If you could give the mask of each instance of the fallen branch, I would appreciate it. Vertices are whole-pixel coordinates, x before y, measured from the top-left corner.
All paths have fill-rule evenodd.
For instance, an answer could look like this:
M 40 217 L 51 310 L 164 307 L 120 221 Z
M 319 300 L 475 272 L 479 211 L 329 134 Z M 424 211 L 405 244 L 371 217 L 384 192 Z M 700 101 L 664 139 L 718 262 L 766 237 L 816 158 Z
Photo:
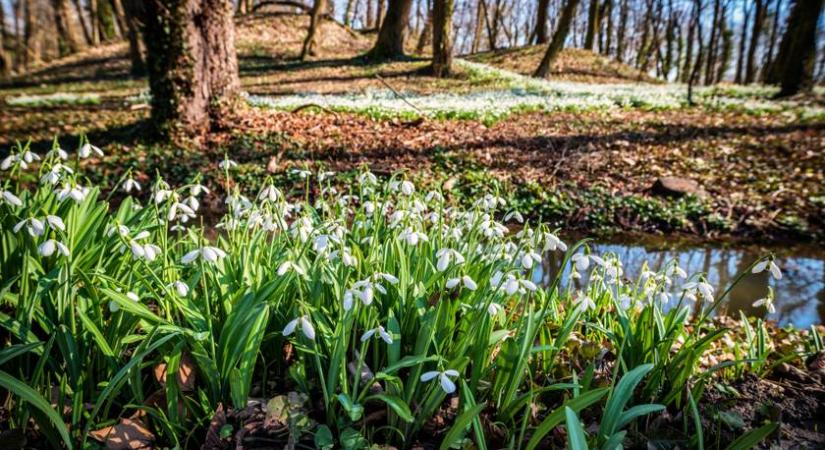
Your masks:
M 376 78 L 380 81 L 389 89 L 400 99 L 417 111 L 421 116 L 426 116 L 423 110 L 422 110 L 408 100 L 401 94 L 396 90 L 382 77 L 379 74 L 375 74 Z
M 339 118 L 339 114 L 336 111 L 315 103 L 310 103 L 299 106 L 295 108 L 290 111 L 292 113 L 297 113 L 303 110 L 308 109 L 313 107 L 317 108 L 334 116 L 336 119 Z

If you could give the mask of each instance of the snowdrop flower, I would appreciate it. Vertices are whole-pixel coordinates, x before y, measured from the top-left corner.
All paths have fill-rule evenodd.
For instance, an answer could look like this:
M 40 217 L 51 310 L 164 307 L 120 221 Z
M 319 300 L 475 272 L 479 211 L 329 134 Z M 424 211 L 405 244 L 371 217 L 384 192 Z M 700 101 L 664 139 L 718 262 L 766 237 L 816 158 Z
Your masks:
M 335 235 L 325 234 L 319 234 L 313 238 L 313 250 L 319 253 L 323 253 L 328 250 L 332 243 L 340 243 L 340 241 Z
M 180 202 L 173 202 L 167 214 L 167 220 L 170 222 L 177 220 L 179 220 L 184 223 L 189 222 L 187 221 L 196 217 L 195 211 L 188 205 L 184 203 Z
M 529 251 L 523 253 L 520 261 L 523 268 L 528 269 L 532 268 L 534 263 L 541 263 L 542 259 L 538 253 Z
M 426 196 L 425 199 L 426 202 L 431 203 L 435 201 L 437 203 L 442 203 L 444 200 L 444 198 L 440 192 L 436 191 L 429 191 Z
M 456 384 L 448 377 L 457 377 L 460 375 L 458 371 L 451 369 L 443 371 L 428 371 L 421 375 L 420 380 L 422 382 L 428 382 L 438 377 L 441 388 L 447 394 L 452 394 L 456 389 Z
M 89 158 L 93 154 L 99 157 L 103 157 L 104 155 L 103 151 L 99 148 L 88 143 L 86 143 L 80 148 L 79 153 L 79 158 L 84 159 Z
M 25 226 L 28 233 L 33 237 L 37 237 L 43 235 L 45 231 L 45 224 L 40 220 L 36 218 L 32 217 L 23 220 L 17 223 L 13 228 L 14 233 L 17 233 Z
M 10 154 L 0 162 L 0 170 L 4 170 L 3 171 L 7 170 L 11 167 L 14 162 L 18 161 L 18 156 L 14 154 Z
M 357 264 L 357 258 L 351 254 L 351 251 L 346 247 L 341 251 L 335 250 L 328 255 L 328 259 L 331 261 L 336 261 L 339 257 L 345 266 L 351 267 L 355 267 Z
M 773 304 L 774 298 L 774 292 L 770 286 L 767 296 L 756 301 L 751 305 L 756 308 L 763 306 L 765 307 L 767 311 L 771 314 L 775 313 L 776 309 L 774 303 Z
M 579 312 L 583 312 L 589 310 L 593 310 L 596 308 L 595 301 L 586 294 L 579 291 L 574 299 L 574 304 L 576 304 L 576 310 Z
M 436 267 L 439 272 L 442 272 L 446 271 L 452 261 L 454 260 L 456 264 L 462 264 L 465 262 L 465 258 L 458 251 L 448 248 L 442 248 L 436 252 L 436 257 L 438 258 Z
M 57 197 L 59 201 L 63 201 L 68 198 L 72 199 L 74 201 L 78 204 L 82 203 L 85 199 L 88 193 L 88 188 L 83 187 L 79 185 L 72 186 L 68 184 L 64 184 L 63 188 L 57 192 Z
M 529 291 L 533 292 L 537 290 L 537 286 L 532 282 L 528 280 L 516 278 L 513 274 L 509 274 L 505 275 L 498 271 L 491 277 L 491 286 L 495 289 L 504 290 L 508 295 L 512 295 L 518 292 L 523 294 Z
M 173 288 L 180 297 L 186 297 L 188 294 L 190 289 L 188 285 L 182 281 L 178 280 L 179 281 L 175 281 L 168 286 L 169 288 Z
M 417 245 L 420 241 L 426 242 L 429 240 L 426 234 L 416 231 L 412 230 L 412 228 L 407 228 L 399 235 L 398 239 L 404 241 L 409 245 L 413 246 Z
M 228 159 L 225 159 L 219 163 L 219 168 L 222 170 L 230 170 L 238 166 L 238 163 L 232 160 L 227 158 Z
M 209 246 L 205 246 L 201 248 L 193 250 L 184 255 L 181 261 L 184 264 L 189 264 L 201 257 L 205 261 L 209 263 L 214 263 L 226 256 L 226 253 L 222 250 L 216 247 Z
M 577 253 L 571 257 L 571 260 L 574 264 L 577 271 L 584 272 L 589 268 L 590 262 L 588 255 L 581 253 Z
M 291 270 L 298 274 L 303 276 L 306 273 L 301 266 L 291 261 L 287 260 L 282 263 L 279 267 L 277 271 L 277 276 L 284 276 L 287 272 Z
M 475 206 L 480 207 L 485 210 L 490 210 L 494 209 L 498 206 L 506 206 L 506 201 L 502 198 L 491 194 L 487 194 L 482 198 L 475 202 Z
M 391 191 L 396 191 L 396 192 L 400 190 L 403 195 L 410 196 L 415 191 L 415 187 L 413 183 L 407 180 L 401 181 L 394 181 L 390 182 L 389 187 Z
M 298 169 L 291 169 L 290 168 L 289 173 L 297 176 L 302 179 L 306 179 L 310 177 L 312 174 L 312 172 L 308 170 Z
M 366 331 L 361 337 L 361 342 L 365 342 L 374 336 L 378 336 L 390 346 L 393 342 L 392 336 L 388 332 L 387 333 L 382 325 L 377 327 Z
M 194 196 L 198 196 L 202 193 L 206 193 L 209 194 L 210 190 L 205 186 L 199 183 L 195 183 L 189 188 L 190 192 L 190 195 Z
M 510 221 L 512 219 L 519 223 L 523 223 L 524 219 L 521 213 L 516 210 L 512 210 L 505 215 L 503 219 L 505 223 L 506 222 Z
M 52 166 L 40 179 L 40 184 L 47 184 L 56 185 L 61 180 L 63 171 L 64 172 L 69 174 L 74 173 L 72 169 L 62 164 L 59 163 Z
M 67 160 L 68 158 L 68 154 L 66 151 L 59 147 L 55 147 L 49 151 L 46 155 L 48 157 L 55 157 L 61 160 Z
M 378 183 L 377 177 L 371 172 L 367 171 L 360 174 L 358 179 L 360 185 L 364 186 L 368 186 L 375 185 Z
M 110 300 L 109 305 L 109 309 L 111 313 L 115 313 L 120 310 L 120 309 L 119 305 L 115 302 Z M 131 300 L 137 303 L 138 302 L 140 301 L 138 295 L 133 292 L 129 291 L 131 292 L 127 292 L 126 297 Z
M 126 193 L 130 193 L 132 190 L 136 190 L 138 192 L 142 191 L 141 190 L 141 186 L 137 181 L 130 177 L 125 180 L 123 185 L 123 189 Z
M 504 308 L 500 304 L 493 302 L 492 302 L 487 306 L 487 311 L 490 316 L 495 316 L 502 312 L 503 312 Z
M 59 216 L 51 215 L 47 215 L 45 219 L 49 226 L 53 228 L 61 231 L 65 231 L 65 225 L 63 221 Z
M 39 161 L 41 159 L 36 153 L 29 151 L 31 150 L 27 150 L 23 153 L 22 157 L 23 161 L 24 161 L 29 164 L 35 161 Z
M 46 257 L 50 257 L 56 250 L 64 256 L 68 257 L 70 254 L 68 247 L 62 243 L 53 239 L 49 239 L 43 243 L 38 247 L 38 251 L 40 255 Z
M 317 175 L 317 179 L 319 183 L 324 181 L 327 179 L 334 177 L 335 173 L 336 172 L 328 171 L 319 171 Z
M 267 202 L 267 201 L 273 203 L 277 201 L 281 197 L 281 193 L 275 186 L 270 184 L 261 190 L 257 197 L 258 201 Z
M 464 287 L 469 290 L 473 291 L 477 289 L 477 285 L 474 280 L 470 277 L 466 275 L 465 276 L 448 279 L 445 285 L 446 289 L 452 289 L 456 287 L 459 283 L 463 283 Z
M 675 276 L 681 279 L 685 279 L 688 275 L 687 274 L 677 263 L 672 264 L 666 272 L 668 276 Z
M 694 290 L 698 291 L 701 295 L 706 301 L 714 301 L 714 288 L 708 283 L 704 281 L 699 282 L 695 282 L 687 283 L 683 286 L 683 290 L 687 291 Z
M 11 206 L 15 206 L 19 207 L 23 204 L 21 199 L 11 192 L 3 189 L 0 199 L 5 203 Z
M 299 317 L 294 319 L 288 323 L 283 330 L 282 334 L 285 336 L 290 336 L 295 330 L 300 323 L 302 332 L 308 339 L 313 340 L 315 339 L 315 330 L 313 326 L 306 315 Z
M 760 273 L 768 269 L 771 275 L 774 279 L 779 280 L 782 278 L 782 273 L 779 267 L 775 263 L 773 259 L 769 259 L 758 262 L 753 268 L 751 272 L 755 274 Z

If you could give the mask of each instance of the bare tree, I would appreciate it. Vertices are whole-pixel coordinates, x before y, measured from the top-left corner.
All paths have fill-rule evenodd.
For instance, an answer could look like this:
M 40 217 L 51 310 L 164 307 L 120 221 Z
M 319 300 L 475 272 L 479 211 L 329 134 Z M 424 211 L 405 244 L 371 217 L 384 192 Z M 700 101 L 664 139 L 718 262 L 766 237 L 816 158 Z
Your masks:
M 780 45 L 775 65 L 775 73 L 780 85 L 779 98 L 794 95 L 800 92 L 809 92 L 813 87 L 813 73 L 816 60 L 817 36 L 816 29 L 823 6 L 823 0 L 795 0 L 787 21 L 786 32 Z
M 61 37 L 66 48 L 70 52 L 76 52 L 83 47 L 83 43 L 74 22 L 69 0 L 52 0 L 52 5 L 55 15 L 55 20 L 57 27 L 58 33 Z
M 739 41 L 739 46 L 735 78 L 735 83 L 740 84 L 743 82 L 745 58 L 745 55 L 747 47 L 747 33 L 751 10 L 747 1 L 748 0 L 743 0 L 743 23 L 741 30 Z
M 433 48 L 432 71 L 435 77 L 443 77 L 447 76 L 451 73 L 452 63 L 452 16 L 454 5 L 454 0 L 434 0 L 433 13 Z
M 594 49 L 595 41 L 599 28 L 600 19 L 599 10 L 599 0 L 590 0 L 588 11 L 588 18 L 584 48 L 593 51 Z
M 148 70 L 152 99 L 152 119 L 159 131 L 173 138 L 201 135 L 216 125 L 219 119 L 236 104 L 240 88 L 234 40 L 233 5 L 230 0 L 151 0 L 145 2 L 144 27 L 144 40 L 151 63 Z
M 404 37 L 412 4 L 412 0 L 389 0 L 387 12 L 379 31 L 378 37 L 373 47 L 367 54 L 368 58 L 377 60 L 404 57 Z
M 751 33 L 751 37 L 749 49 L 747 55 L 745 75 L 744 82 L 748 84 L 753 83 L 756 77 L 756 53 L 765 20 L 767 6 L 764 0 L 755 0 L 755 12 L 753 26 Z
M 568 0 L 564 7 L 556 30 L 545 54 L 539 66 L 533 76 L 535 77 L 546 78 L 549 74 L 552 68 L 553 63 L 560 52 L 563 48 L 569 32 L 571 23 L 575 14 L 576 9 L 580 0 Z
M 534 42 L 539 45 L 547 43 L 548 37 L 547 23 L 548 19 L 548 12 L 550 0 L 538 0 L 534 38 Z
M 133 76 L 141 76 L 146 73 L 146 69 L 140 37 L 141 19 L 144 13 L 143 8 L 143 0 L 124 0 L 124 10 L 126 18 L 127 31 L 127 35 L 129 43 L 129 54 L 131 65 L 130 71 Z
M 315 56 L 316 39 L 318 31 L 321 25 L 322 15 L 326 7 L 327 0 L 315 0 L 310 15 L 310 22 L 307 34 L 302 47 L 300 58 L 303 62 L 309 56 Z
M 5 45 L 5 38 L 7 34 L 6 25 L 6 18 L 4 2 L 0 1 L 0 78 L 6 78 L 10 76 L 12 69 L 12 60 L 9 54 L 7 53 Z

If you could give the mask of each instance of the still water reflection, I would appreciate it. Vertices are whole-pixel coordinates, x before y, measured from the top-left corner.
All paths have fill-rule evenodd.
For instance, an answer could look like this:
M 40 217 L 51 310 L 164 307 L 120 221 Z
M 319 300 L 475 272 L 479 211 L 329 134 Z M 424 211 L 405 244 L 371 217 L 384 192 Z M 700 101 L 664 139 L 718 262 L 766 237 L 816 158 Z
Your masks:
M 814 245 L 781 248 L 741 247 L 724 248 L 705 246 L 670 245 L 665 238 L 647 238 L 641 240 L 627 238 L 610 242 L 598 242 L 589 244 L 593 253 L 599 255 L 610 252 L 618 255 L 624 265 L 625 276 L 634 279 L 638 277 L 645 261 L 655 272 L 672 259 L 677 259 L 681 267 L 689 273 L 705 272 L 719 295 L 724 291 L 738 274 L 746 269 L 761 256 L 773 252 L 777 257 L 776 261 L 783 270 L 782 280 L 772 280 L 767 272 L 746 275 L 733 290 L 723 305 L 724 311 L 737 317 L 740 310 L 751 316 L 767 318 L 776 321 L 781 325 L 792 325 L 798 328 L 806 328 L 813 324 L 825 323 L 825 248 Z M 552 280 L 558 272 L 562 257 L 558 253 L 546 256 L 543 266 L 534 272 L 533 277 L 536 282 Z M 770 284 L 775 290 L 775 313 L 769 314 L 762 308 L 753 308 L 752 303 L 766 295 Z M 562 275 L 562 286 L 568 286 L 569 280 L 569 267 Z

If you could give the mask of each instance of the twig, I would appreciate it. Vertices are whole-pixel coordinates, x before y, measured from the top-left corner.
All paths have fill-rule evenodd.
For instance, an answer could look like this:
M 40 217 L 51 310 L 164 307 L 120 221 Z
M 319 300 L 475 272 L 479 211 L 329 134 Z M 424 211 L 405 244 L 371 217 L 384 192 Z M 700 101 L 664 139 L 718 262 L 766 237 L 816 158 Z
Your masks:
M 310 103 L 299 106 L 295 108 L 290 111 L 292 113 L 297 113 L 305 109 L 315 107 L 323 111 L 333 115 L 336 119 L 339 118 L 339 114 L 333 110 L 318 104 L 314 103 Z
M 415 105 L 408 100 L 395 89 L 382 77 L 378 74 L 375 74 L 375 77 L 379 80 L 389 89 L 400 99 L 417 111 L 421 116 L 427 116 L 424 112 Z

